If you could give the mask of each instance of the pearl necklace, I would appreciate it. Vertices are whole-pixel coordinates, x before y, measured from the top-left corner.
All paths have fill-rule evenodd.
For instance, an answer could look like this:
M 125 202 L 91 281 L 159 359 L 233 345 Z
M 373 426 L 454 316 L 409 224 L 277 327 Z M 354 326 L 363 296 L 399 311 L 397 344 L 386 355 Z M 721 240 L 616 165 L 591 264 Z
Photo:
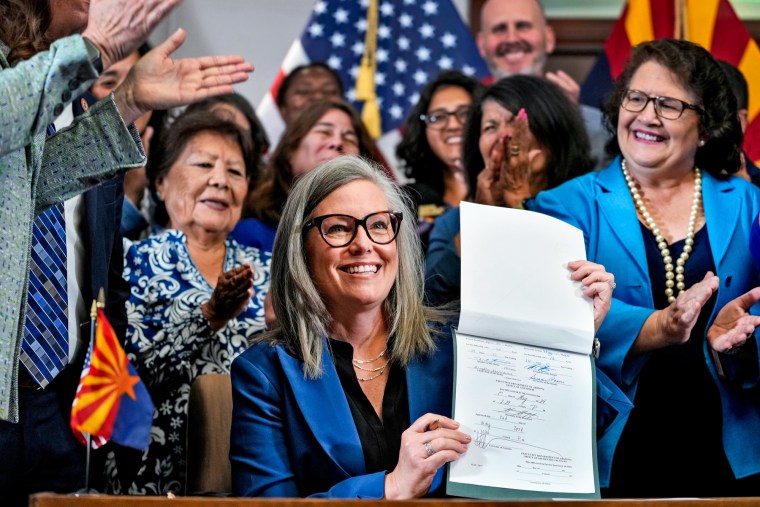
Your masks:
M 352 364 L 355 369 L 376 374 L 368 377 L 361 377 L 357 376 L 358 381 L 368 381 L 373 380 L 383 375 L 390 362 L 390 358 L 386 359 L 385 363 L 378 367 L 374 368 L 367 368 L 361 365 L 363 365 L 375 362 L 385 356 L 387 349 L 384 349 L 379 355 L 374 358 L 368 359 L 358 359 L 352 358 Z
M 626 169 L 626 162 L 624 158 L 621 163 L 622 171 L 638 211 L 655 238 L 665 265 L 665 293 L 668 303 L 673 303 L 675 299 L 673 287 L 677 288 L 679 296 L 685 290 L 684 267 L 685 263 L 688 259 L 693 248 L 696 224 L 701 202 L 701 171 L 695 166 L 694 171 L 694 192 L 685 242 L 683 250 L 676 262 L 675 272 L 668 245 L 655 222 L 646 208 L 643 200 L 636 186 L 636 182 Z

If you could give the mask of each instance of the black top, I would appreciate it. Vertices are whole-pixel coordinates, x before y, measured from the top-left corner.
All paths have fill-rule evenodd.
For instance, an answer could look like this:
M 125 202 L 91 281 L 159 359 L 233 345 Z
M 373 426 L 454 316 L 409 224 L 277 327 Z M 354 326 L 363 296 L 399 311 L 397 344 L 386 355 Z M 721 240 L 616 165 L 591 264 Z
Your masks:
M 712 313 L 716 298 L 714 294 L 703 308 L 687 342 L 682 345 L 671 346 L 651 352 L 641 372 L 631 414 L 614 455 L 609 496 L 628 497 L 744 496 L 742 481 L 735 480 L 722 446 L 722 412 L 720 394 L 707 366 L 703 347 L 707 323 Z M 708 270 L 715 273 L 715 266 L 710 247 L 707 226 L 695 234 L 693 250 L 685 265 L 685 280 L 687 289 L 701 280 Z M 667 308 L 664 262 L 653 235 L 642 223 L 641 227 L 646 249 L 649 274 L 656 309 Z M 683 250 L 684 239 L 668 246 L 674 265 Z
M 382 409 L 382 422 L 362 390 L 352 363 L 353 349 L 349 343 L 330 339 L 329 343 L 332 350 L 333 361 L 347 399 L 360 440 L 365 460 L 366 474 L 384 471 L 392 471 L 397 465 L 400 451 L 401 435 L 410 425 L 409 406 L 405 370 L 392 360 L 383 374 L 389 376 L 384 393 Z M 361 377 L 371 377 L 377 373 L 359 371 Z M 378 361 L 376 367 L 383 365 L 382 361 Z

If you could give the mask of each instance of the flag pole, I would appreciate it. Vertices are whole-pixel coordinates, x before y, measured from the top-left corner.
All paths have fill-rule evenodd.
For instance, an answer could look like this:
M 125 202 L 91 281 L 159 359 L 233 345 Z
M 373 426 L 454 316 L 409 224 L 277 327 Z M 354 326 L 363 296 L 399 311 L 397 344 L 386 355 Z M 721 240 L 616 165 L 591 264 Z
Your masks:
M 685 0 L 675 0 L 675 18 L 674 37 L 675 39 L 688 40 L 688 37 L 686 21 L 686 9 Z
M 91 320 L 89 348 L 89 354 L 91 358 L 93 352 L 97 323 L 98 308 L 99 309 L 105 308 L 105 298 L 104 289 L 100 287 L 97 299 L 92 302 L 90 314 Z M 90 477 L 90 467 L 92 444 L 91 440 L 92 440 L 91 434 L 88 432 L 84 434 L 86 442 L 85 484 L 85 492 L 90 493 L 89 481 Z
M 357 78 L 355 83 L 356 99 L 364 102 L 361 115 L 368 132 L 373 139 L 378 139 L 382 134 L 380 113 L 377 101 L 375 78 L 377 67 L 376 53 L 377 49 L 378 23 L 378 0 L 370 0 L 367 10 L 367 30 L 365 40 L 365 49 Z

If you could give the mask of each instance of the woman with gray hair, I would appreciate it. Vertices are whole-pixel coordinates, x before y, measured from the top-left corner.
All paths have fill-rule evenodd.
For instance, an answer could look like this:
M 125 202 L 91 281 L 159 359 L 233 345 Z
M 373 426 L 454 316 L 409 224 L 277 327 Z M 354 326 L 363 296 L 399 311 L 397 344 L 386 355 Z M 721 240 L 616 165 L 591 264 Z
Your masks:
M 232 465 L 234 494 L 241 496 L 367 498 L 405 499 L 443 493 L 443 465 L 461 457 L 472 438 L 458 430 L 459 424 L 450 418 L 453 371 L 452 341 L 444 326 L 430 327 L 441 316 L 424 306 L 420 244 L 410 207 L 400 191 L 372 164 L 355 156 L 340 156 L 304 175 L 295 185 L 286 202 L 275 241 L 271 289 L 274 308 L 280 325 L 239 357 L 232 366 L 234 408 L 230 458 Z M 588 290 L 609 301 L 611 290 L 602 267 L 587 262 L 570 276 L 587 284 Z

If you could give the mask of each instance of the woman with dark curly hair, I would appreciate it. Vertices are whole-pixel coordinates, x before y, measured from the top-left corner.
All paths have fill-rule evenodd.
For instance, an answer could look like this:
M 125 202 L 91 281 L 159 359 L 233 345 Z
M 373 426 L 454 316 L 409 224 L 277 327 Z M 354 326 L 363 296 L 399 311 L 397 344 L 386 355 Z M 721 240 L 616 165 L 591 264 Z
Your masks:
M 760 492 L 760 400 L 752 389 L 758 382 L 757 343 L 753 335 L 760 319 L 748 314 L 760 291 L 750 291 L 760 283 L 760 272 L 749 256 L 750 225 L 760 210 L 759 189 L 732 175 L 739 168 L 742 133 L 736 113 L 736 102 L 722 70 L 706 50 L 690 42 L 667 39 L 640 44 L 618 80 L 605 112 L 609 129 L 616 134 L 607 147 L 617 157 L 607 169 L 578 178 L 537 196 L 532 207 L 562 219 L 584 230 L 588 259 L 603 265 L 616 276 L 617 288 L 609 315 L 597 333 L 604 352 L 597 363 L 635 403 L 631 415 L 599 442 L 601 479 L 611 470 L 609 496 L 746 496 Z
M 479 82 L 459 71 L 447 71 L 442 73 L 422 90 L 419 100 L 409 114 L 404 127 L 404 136 L 396 150 L 397 157 L 402 161 L 405 173 L 413 182 L 402 187 L 412 199 L 417 211 L 419 233 L 423 241 L 423 251 L 427 246 L 427 239 L 435 219 L 449 207 L 457 207 L 460 201 L 467 197 L 468 191 L 462 169 L 462 142 L 465 124 L 474 98 L 483 87 Z

